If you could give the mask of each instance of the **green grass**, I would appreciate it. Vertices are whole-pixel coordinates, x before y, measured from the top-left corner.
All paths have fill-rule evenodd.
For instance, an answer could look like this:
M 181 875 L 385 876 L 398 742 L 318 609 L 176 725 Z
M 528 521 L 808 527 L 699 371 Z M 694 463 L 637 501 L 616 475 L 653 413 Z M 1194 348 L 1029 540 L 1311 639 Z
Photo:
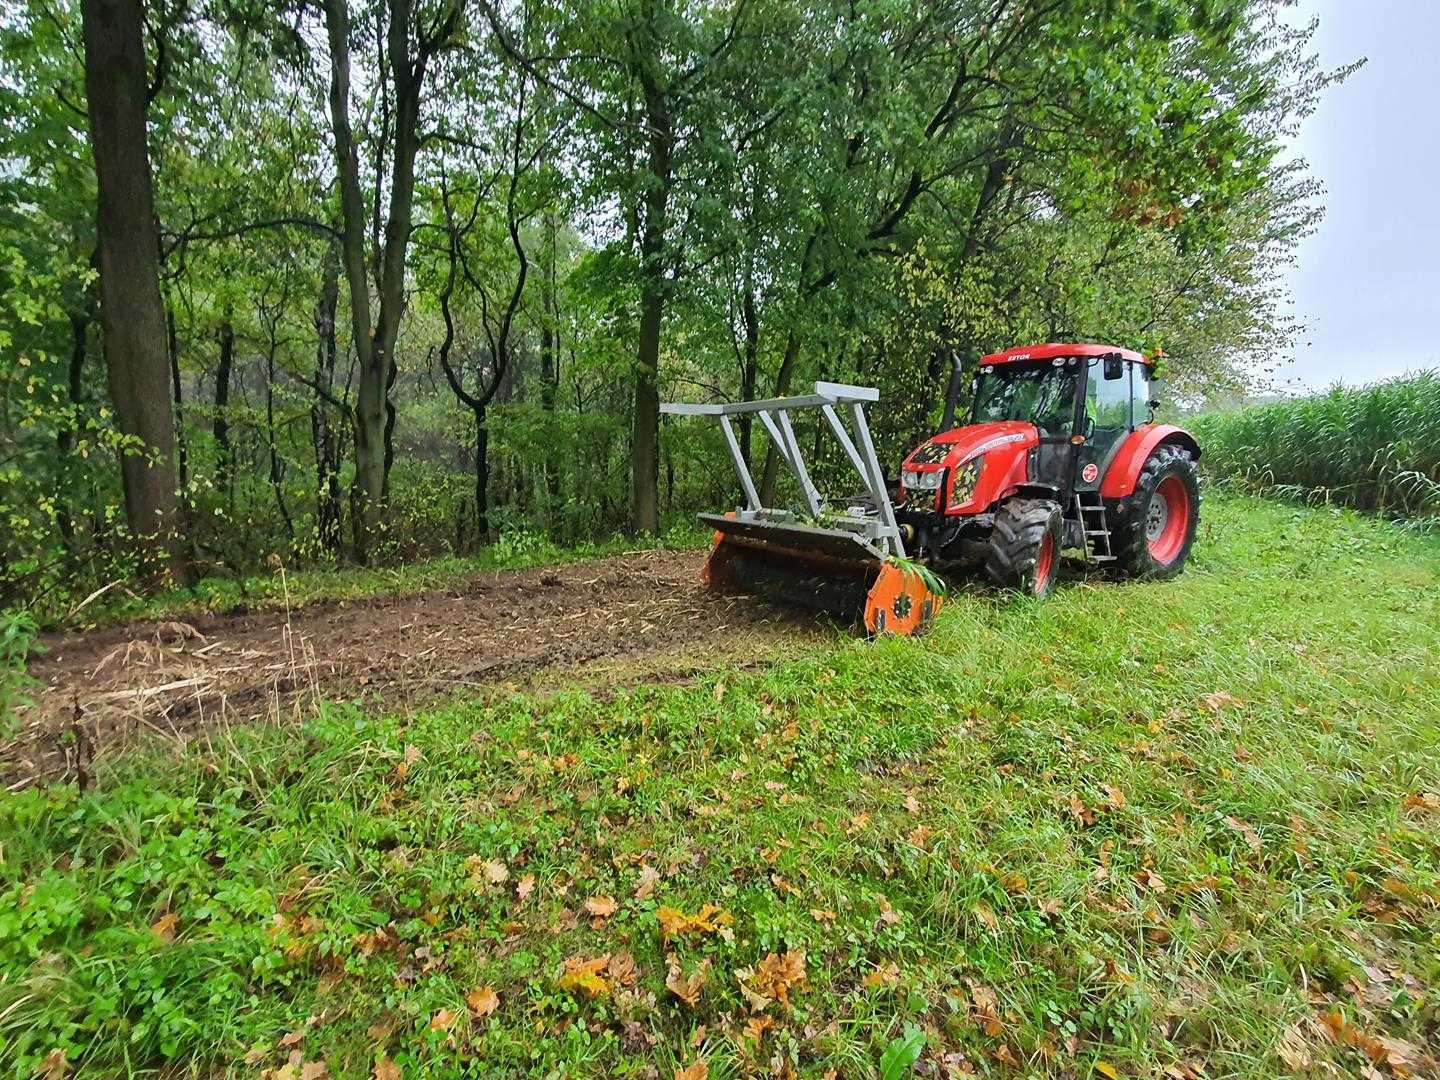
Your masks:
M 689 525 L 667 531 L 663 537 L 629 538 L 619 536 L 566 547 L 557 546 L 535 533 L 504 534 L 499 541 L 470 556 L 443 556 L 381 567 L 331 566 L 282 572 L 277 569 L 254 575 L 208 575 L 187 588 L 172 588 L 146 596 L 117 586 L 87 604 L 82 596 L 68 610 L 48 612 L 47 629 L 59 626 L 91 627 L 143 619 L 174 619 L 204 613 L 303 605 L 320 601 L 356 599 L 381 594 L 404 594 L 445 587 L 480 572 L 525 569 L 641 550 L 698 548 L 708 543 L 711 534 Z
M 1338 387 L 1326 393 L 1267 405 L 1210 413 L 1194 418 L 1190 425 L 1205 449 L 1202 466 L 1211 477 L 1233 479 L 1250 488 L 1298 497 L 1312 503 L 1333 503 L 1405 518 L 1440 520 L 1440 371 L 1414 374 L 1358 388 Z
M 648 687 L 600 699 L 579 691 L 455 704 L 404 719 L 337 705 L 300 731 L 237 730 L 174 759 L 130 757 L 90 795 L 59 787 L 10 795 L 0 807 L 0 1062 L 21 1077 L 58 1049 L 87 1075 L 174 1069 L 252 1075 L 295 1058 L 357 1078 L 393 1062 L 408 1076 L 669 1076 L 702 1058 L 711 1075 L 904 1076 L 921 1036 L 929 1075 L 1196 1076 L 1356 1075 L 1367 1067 L 1426 1076 L 1440 1024 L 1440 808 L 1440 542 L 1349 514 L 1231 497 L 1209 499 L 1193 567 L 1172 584 L 1071 583 L 1045 604 L 989 594 L 957 594 L 926 640 L 837 641 L 756 675 L 720 671 L 699 685 Z M 732 918 L 663 942 L 659 908 L 696 914 L 712 903 Z M 566 962 L 625 954 L 591 980 L 562 980 Z M 487 986 L 499 996 L 492 1015 L 472 1015 L 465 996 Z M 666 987 L 674 983 L 708 973 L 692 1005 Z M 581 908 L 589 897 L 614 898 L 614 914 L 593 917 Z

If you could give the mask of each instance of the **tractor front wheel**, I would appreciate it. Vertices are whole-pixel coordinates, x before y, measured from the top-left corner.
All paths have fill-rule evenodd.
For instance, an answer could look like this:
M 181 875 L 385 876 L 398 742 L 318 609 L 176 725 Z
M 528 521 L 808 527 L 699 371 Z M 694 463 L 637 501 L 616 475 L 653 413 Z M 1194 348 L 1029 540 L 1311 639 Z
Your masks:
M 1160 446 L 1142 468 L 1136 486 L 1116 524 L 1115 537 L 1120 567 L 1134 576 L 1155 579 L 1172 577 L 1182 570 L 1194 540 L 1198 524 L 1200 500 L 1197 469 L 1191 456 L 1180 447 L 1168 444 Z
M 996 513 L 990 539 L 986 567 L 989 576 L 1002 587 L 1015 588 L 1035 597 L 1046 597 L 1052 590 L 1058 576 L 1062 535 L 1062 509 L 1056 501 L 1038 498 L 1016 497 L 1003 502 Z

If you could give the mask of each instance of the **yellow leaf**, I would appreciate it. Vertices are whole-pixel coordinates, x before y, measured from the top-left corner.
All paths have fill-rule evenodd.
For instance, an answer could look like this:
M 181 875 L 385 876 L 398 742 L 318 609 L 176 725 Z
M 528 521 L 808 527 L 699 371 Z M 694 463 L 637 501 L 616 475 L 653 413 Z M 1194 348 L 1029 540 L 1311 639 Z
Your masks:
M 467 995 L 466 1002 L 473 1015 L 477 1017 L 485 1017 L 495 1012 L 499 1004 L 498 994 L 493 988 L 486 986 L 473 990 Z
M 610 962 L 610 953 L 593 958 L 572 957 L 566 960 L 564 972 L 557 981 L 557 985 L 560 989 L 573 992 L 580 991 L 591 997 L 598 997 L 608 993 L 610 989 L 609 984 L 600 974 Z
M 734 933 L 729 929 L 735 920 L 730 913 L 708 902 L 694 915 L 687 915 L 682 910 L 666 906 L 656 910 L 656 917 L 660 924 L 663 938 L 667 940 L 683 936 L 701 936 L 705 934 L 716 934 L 728 938 Z
M 179 921 L 177 913 L 168 912 L 151 924 L 150 931 L 157 939 L 166 944 L 172 944 L 175 940 Z
M 1110 1080 L 1119 1080 L 1119 1074 L 1115 1067 L 1105 1060 L 1101 1059 L 1096 1061 L 1094 1065 L 1094 1070 Z

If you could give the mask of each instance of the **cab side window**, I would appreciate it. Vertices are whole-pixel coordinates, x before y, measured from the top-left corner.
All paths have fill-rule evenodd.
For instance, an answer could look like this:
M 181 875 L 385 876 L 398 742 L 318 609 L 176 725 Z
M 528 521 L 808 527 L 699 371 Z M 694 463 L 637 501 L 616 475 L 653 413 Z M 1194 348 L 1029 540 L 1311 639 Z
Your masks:
M 1102 444 L 1107 444 L 1129 429 L 1132 391 L 1128 368 L 1133 365 L 1111 365 L 1107 374 L 1105 359 L 1096 357 L 1089 361 L 1089 377 L 1087 383 L 1086 408 L 1088 418 L 1093 424 L 1092 439 Z
M 1147 422 L 1150 418 L 1149 402 L 1152 398 L 1152 389 L 1149 367 L 1142 363 L 1129 363 L 1130 373 L 1132 425 L 1138 426 Z

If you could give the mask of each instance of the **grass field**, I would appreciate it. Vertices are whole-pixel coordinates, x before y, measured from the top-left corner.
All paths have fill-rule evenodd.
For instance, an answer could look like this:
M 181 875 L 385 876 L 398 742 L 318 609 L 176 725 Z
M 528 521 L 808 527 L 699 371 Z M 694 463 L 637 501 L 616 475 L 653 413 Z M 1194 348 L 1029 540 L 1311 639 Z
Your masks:
M 1209 499 L 1192 567 L 1173 584 L 1073 581 L 1046 604 L 983 592 L 956 596 L 928 639 L 869 643 L 841 637 L 771 669 L 598 696 L 574 691 L 455 704 L 404 718 L 336 705 L 300 731 L 232 731 L 181 756 L 130 756 L 89 795 L 65 787 L 26 791 L 0 802 L 0 1060 L 12 1076 L 144 1072 L 298 1076 L 774 1076 L 1041 1075 L 1096 1077 L 1435 1076 L 1440 1013 L 1440 541 L 1351 515 L 1229 497 Z

